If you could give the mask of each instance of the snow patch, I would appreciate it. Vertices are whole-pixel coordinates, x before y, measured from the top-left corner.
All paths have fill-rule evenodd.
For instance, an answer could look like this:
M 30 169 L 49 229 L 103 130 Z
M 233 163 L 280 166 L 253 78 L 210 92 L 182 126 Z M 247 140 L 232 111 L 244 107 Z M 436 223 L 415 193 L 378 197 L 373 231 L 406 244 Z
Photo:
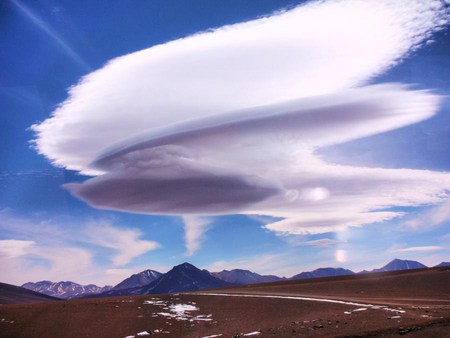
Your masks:
M 244 334 L 242 335 L 244 336 L 253 336 L 261 334 L 261 332 L 257 331 L 253 331 L 255 332 L 251 332 Z
M 368 309 L 366 308 L 359 308 L 352 311 L 355 312 L 364 311 Z

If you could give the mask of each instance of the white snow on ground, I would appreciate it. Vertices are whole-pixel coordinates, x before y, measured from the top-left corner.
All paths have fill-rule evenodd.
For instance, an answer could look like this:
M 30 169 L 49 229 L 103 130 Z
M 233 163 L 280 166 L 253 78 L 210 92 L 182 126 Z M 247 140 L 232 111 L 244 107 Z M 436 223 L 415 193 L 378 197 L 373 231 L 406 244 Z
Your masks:
M 180 316 L 184 316 L 185 312 L 196 311 L 200 310 L 199 309 L 198 307 L 192 305 L 186 304 L 174 304 L 170 306 L 170 311 L 175 313 Z
M 368 309 L 366 308 L 360 308 L 353 310 L 353 312 L 364 311 Z
M 376 309 L 401 313 L 405 313 L 405 311 L 400 309 L 389 308 L 386 306 L 374 305 L 372 304 L 358 303 L 346 301 L 332 299 L 318 298 L 307 297 L 297 296 L 290 296 L 268 295 L 262 295 L 240 294 L 213 293 L 195 293 L 195 295 L 212 296 L 238 297 L 263 298 L 284 299 L 288 299 L 301 300 L 322 302 L 331 303 L 341 304 Z
M 222 334 L 214 334 L 216 335 L 212 335 L 201 337 L 204 338 L 213 338 L 222 336 Z
M 261 334 L 261 332 L 257 331 L 253 331 L 255 332 L 252 332 L 248 333 L 242 335 L 244 336 L 252 336 Z
M 188 302 L 188 304 L 183 304 L 181 303 L 168 305 L 169 301 L 163 301 L 158 298 L 153 298 L 150 300 L 146 300 L 142 304 L 159 306 L 165 310 L 169 310 L 169 311 L 154 313 L 153 312 L 152 317 L 162 316 L 169 318 L 173 318 L 177 320 L 188 321 L 192 322 L 195 321 L 212 321 L 212 314 L 205 314 L 194 316 L 190 314 L 190 312 L 199 311 L 199 308 L 195 306 L 196 302 Z
M 142 331 L 142 332 L 137 333 L 137 336 L 145 336 L 150 335 L 150 333 L 146 331 Z
M 133 335 L 129 335 L 131 336 L 127 336 L 124 338 L 135 338 L 135 336 Z

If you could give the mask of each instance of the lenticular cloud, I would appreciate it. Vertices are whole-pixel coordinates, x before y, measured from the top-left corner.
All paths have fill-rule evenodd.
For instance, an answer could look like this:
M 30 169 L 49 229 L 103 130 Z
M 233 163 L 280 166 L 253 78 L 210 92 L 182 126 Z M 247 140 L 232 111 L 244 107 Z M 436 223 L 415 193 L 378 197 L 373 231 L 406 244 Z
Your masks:
M 37 150 L 56 165 L 95 176 L 81 184 L 66 184 L 68 190 L 94 207 L 147 214 L 210 215 L 237 213 L 272 215 L 283 219 L 265 227 L 276 232 L 300 234 L 332 231 L 395 218 L 402 214 L 386 210 L 394 206 L 410 206 L 441 202 L 450 186 L 450 174 L 427 171 L 355 167 L 332 164 L 314 154 L 318 148 L 368 136 L 402 127 L 431 117 L 438 110 L 440 98 L 430 92 L 413 90 L 402 84 L 367 85 L 368 81 L 396 64 L 447 24 L 448 11 L 443 2 L 413 0 L 383 1 L 340 0 L 315 2 L 253 21 L 225 27 L 153 47 L 112 60 L 104 67 L 88 75 L 70 90 L 68 99 L 57 108 L 49 119 L 35 126 Z

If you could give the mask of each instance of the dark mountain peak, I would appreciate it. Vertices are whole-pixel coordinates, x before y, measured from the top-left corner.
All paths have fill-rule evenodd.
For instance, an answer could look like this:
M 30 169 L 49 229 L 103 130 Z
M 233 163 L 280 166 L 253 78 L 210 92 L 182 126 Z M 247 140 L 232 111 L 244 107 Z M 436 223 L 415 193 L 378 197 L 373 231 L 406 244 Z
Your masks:
M 134 274 L 124 280 L 112 288 L 115 290 L 125 289 L 137 287 L 141 287 L 149 284 L 158 278 L 163 274 L 159 272 L 154 270 L 148 269 L 135 274 Z
M 201 270 L 189 263 L 186 262 L 179 265 L 175 266 L 169 271 L 145 286 L 116 290 L 111 290 L 100 295 L 102 297 L 125 295 L 160 294 L 193 291 L 225 287 L 235 285 L 219 279 L 213 276 L 206 270 Z
M 173 267 L 172 270 L 195 270 L 202 271 L 193 265 L 187 262 L 185 262 L 183 263 Z
M 410 269 L 425 268 L 427 267 L 423 264 L 419 262 L 410 260 L 402 260 L 397 258 L 395 259 L 394 259 L 382 268 L 391 269 L 389 268 L 402 269 Z
M 446 267 L 450 266 L 450 262 L 442 262 L 437 265 L 434 267 Z
M 416 269 L 426 268 L 428 267 L 419 262 L 410 260 L 403 260 L 396 258 L 381 268 L 372 270 L 371 272 L 379 272 L 390 271 L 403 270 Z

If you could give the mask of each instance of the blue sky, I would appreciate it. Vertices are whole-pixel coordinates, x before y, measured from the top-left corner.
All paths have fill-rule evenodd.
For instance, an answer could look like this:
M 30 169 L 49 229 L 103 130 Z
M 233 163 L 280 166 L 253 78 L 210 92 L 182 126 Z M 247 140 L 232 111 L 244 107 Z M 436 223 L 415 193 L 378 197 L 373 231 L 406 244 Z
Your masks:
M 326 14 L 352 5 L 352 1 L 339 1 L 337 7 L 318 6 L 294 11 L 301 2 L 273 0 L 161 1 L 7 1 L 0 2 L 0 129 L 0 259 L 3 281 L 16 284 L 45 279 L 114 285 L 128 275 L 149 268 L 162 271 L 185 261 L 214 271 L 233 267 L 287 276 L 319 267 L 336 266 L 359 270 L 377 267 L 394 258 L 416 259 L 430 266 L 449 259 L 450 249 L 448 186 L 450 130 L 450 43 L 445 15 L 435 19 L 435 24 L 414 23 L 423 36 L 417 39 L 403 32 L 409 44 L 396 39 L 397 26 L 386 29 L 377 20 L 360 31 L 367 34 L 376 31 L 369 47 L 380 53 L 379 58 L 355 68 L 364 55 L 362 41 L 349 39 L 357 28 L 319 26 Z M 219 126 L 211 139 L 195 133 L 176 145 L 188 150 L 180 158 L 169 149 L 156 159 L 168 164 L 157 179 L 169 172 L 182 182 L 167 192 L 167 184 L 144 186 L 144 180 L 155 180 L 154 173 L 136 172 L 143 181 L 130 181 L 135 193 L 143 194 L 154 204 L 121 204 L 123 188 L 117 188 L 115 178 L 129 178 L 129 172 L 116 169 L 115 163 L 126 163 L 127 157 L 117 152 L 117 142 L 139 151 L 140 161 L 147 161 L 145 144 L 154 139 L 153 127 L 163 128 L 176 121 L 182 133 L 187 131 L 180 109 L 186 109 L 197 130 L 205 118 L 217 111 L 220 126 L 229 118 L 228 111 L 246 110 L 252 127 L 241 126 L 237 135 Z M 403 101 L 413 102 L 406 111 L 417 109 L 414 103 L 430 106 L 433 113 L 419 111 L 409 121 L 389 120 L 367 111 L 367 120 L 342 127 L 329 114 L 340 101 L 362 110 L 391 100 L 391 92 L 400 103 L 391 114 L 403 109 Z M 292 123 L 281 121 L 279 129 L 267 131 L 258 116 L 279 114 L 291 99 L 305 115 L 313 107 L 322 116 L 310 118 L 311 127 L 295 126 L 294 134 L 283 133 Z M 275 33 L 264 36 L 240 25 L 213 33 L 212 29 L 274 15 L 283 9 L 288 14 L 268 21 Z M 356 193 L 371 203 L 348 209 L 352 219 L 347 219 L 345 207 Z M 258 144 L 251 154 L 228 147 L 234 142 Z M 326 172 L 351 166 L 343 184 Z M 94 179 L 87 164 L 96 160 L 107 171 Z M 162 44 L 163 61 L 157 60 L 154 51 L 131 54 Z M 211 33 L 170 45 L 166 43 L 204 31 Z M 165 95 L 139 92 L 139 88 L 163 88 Z M 99 204 L 97 199 L 106 188 L 115 196 Z M 60 108 L 60 121 L 52 125 L 44 123 Z M 192 172 L 199 179 L 193 187 L 182 179 Z M 399 172 L 365 172 L 365 167 L 395 169 Z M 431 90 L 432 95 L 444 95 L 436 105 L 434 96 L 421 96 L 420 89 Z M 372 87 L 388 83 L 405 83 L 411 87 Z M 105 70 L 80 83 L 82 77 L 99 69 Z M 382 184 L 365 187 L 371 175 Z M 277 61 L 291 53 L 305 58 Z M 101 158 L 106 148 L 113 153 L 113 160 Z M 322 95 L 325 107 L 308 98 Z M 196 158 L 201 153 L 201 160 L 193 166 L 184 158 Z M 294 135 L 312 132 L 308 139 L 297 139 Z M 337 38 L 331 43 L 326 34 L 334 30 Z M 278 36 L 276 29 L 296 32 Z M 405 10 L 399 17 L 414 21 Z M 146 75 L 159 76 L 154 85 Z M 363 16 L 366 9 L 350 7 Z M 279 120 L 287 121 L 290 115 L 283 113 Z M 260 201 L 252 192 L 268 197 Z M 198 203 L 186 210 L 185 202 Z M 153 188 L 157 196 L 145 195 Z M 376 37 L 386 42 L 378 47 Z M 263 62 L 274 63 L 273 71 Z M 127 121 L 140 118 L 135 126 Z M 353 102 L 355 96 L 368 101 Z M 390 199 L 378 201 L 377 194 Z M 164 193 L 171 197 L 161 203 Z M 196 188 L 206 183 L 206 191 Z M 309 22 L 317 16 L 319 24 Z M 348 189 L 342 196 L 336 192 Z

